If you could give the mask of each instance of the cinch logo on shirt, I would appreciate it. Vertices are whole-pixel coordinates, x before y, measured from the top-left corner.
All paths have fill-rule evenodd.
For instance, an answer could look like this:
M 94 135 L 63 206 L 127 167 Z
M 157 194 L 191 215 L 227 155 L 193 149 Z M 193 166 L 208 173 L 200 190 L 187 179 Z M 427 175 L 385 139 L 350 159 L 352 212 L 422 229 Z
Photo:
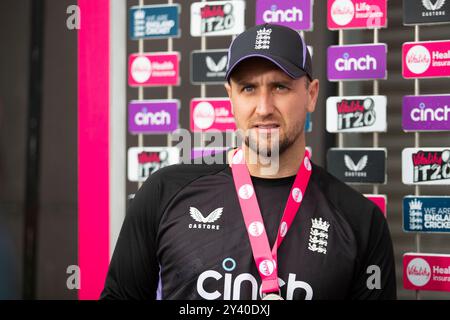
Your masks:
M 205 218 L 202 214 L 198 209 L 194 207 L 190 207 L 189 210 L 190 216 L 198 223 L 193 223 L 189 224 L 189 229 L 204 229 L 219 230 L 220 226 L 212 223 L 218 220 L 221 216 L 223 212 L 223 207 L 218 208 L 214 210 Z
M 226 272 L 223 274 L 214 270 L 207 270 L 200 274 L 197 280 L 197 292 L 203 299 L 212 300 L 220 299 L 227 300 L 237 300 L 241 299 L 241 289 L 242 285 L 246 286 L 251 285 L 251 300 L 257 300 L 259 294 L 260 299 L 262 295 L 260 280 L 257 280 L 251 273 L 245 273 L 234 275 L 231 273 L 236 267 L 236 261 L 230 257 L 223 260 L 222 267 Z M 286 285 L 286 294 L 284 298 L 287 300 L 292 300 L 296 290 L 303 290 L 305 295 L 305 300 L 312 300 L 313 296 L 313 288 L 306 282 L 296 280 L 297 274 L 289 273 L 287 284 L 283 279 L 278 278 L 279 285 L 281 289 Z M 211 281 L 218 282 L 213 287 L 218 289 L 210 292 L 205 286 L 205 282 L 211 283 Z

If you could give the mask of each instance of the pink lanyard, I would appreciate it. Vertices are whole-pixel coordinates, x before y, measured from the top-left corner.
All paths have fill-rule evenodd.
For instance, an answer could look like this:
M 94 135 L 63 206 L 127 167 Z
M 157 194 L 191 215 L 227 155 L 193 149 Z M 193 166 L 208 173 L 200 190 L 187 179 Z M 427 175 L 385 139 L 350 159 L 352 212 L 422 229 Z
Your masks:
M 277 261 L 277 251 L 288 231 L 295 217 L 302 202 L 311 174 L 312 168 L 308 151 L 305 152 L 304 159 L 299 169 L 292 187 L 290 193 L 278 230 L 277 238 L 272 249 L 270 247 L 263 220 L 254 190 L 253 185 L 244 157 L 244 151 L 239 147 L 234 154 L 231 163 L 231 167 L 235 186 L 238 196 L 244 220 L 248 233 L 255 262 L 262 280 L 262 293 L 279 292 Z

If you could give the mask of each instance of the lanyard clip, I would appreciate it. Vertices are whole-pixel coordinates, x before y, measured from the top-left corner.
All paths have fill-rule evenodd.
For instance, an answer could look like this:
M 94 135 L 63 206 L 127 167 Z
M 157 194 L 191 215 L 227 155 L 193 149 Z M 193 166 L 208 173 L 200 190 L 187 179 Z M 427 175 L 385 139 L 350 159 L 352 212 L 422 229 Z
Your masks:
M 281 296 L 281 291 L 282 290 L 278 289 L 278 293 L 273 292 L 265 293 L 263 291 L 262 296 L 262 300 L 284 300 Z

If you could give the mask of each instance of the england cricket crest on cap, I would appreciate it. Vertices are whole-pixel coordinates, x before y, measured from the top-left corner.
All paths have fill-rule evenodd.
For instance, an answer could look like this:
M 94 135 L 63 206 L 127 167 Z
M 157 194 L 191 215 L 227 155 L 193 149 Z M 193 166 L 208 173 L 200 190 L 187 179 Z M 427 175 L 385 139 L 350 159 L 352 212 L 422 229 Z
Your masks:
M 263 49 L 270 49 L 270 44 L 272 29 L 268 28 L 269 29 L 264 28 L 263 29 L 257 30 L 257 35 L 255 41 L 255 48 L 256 50 Z

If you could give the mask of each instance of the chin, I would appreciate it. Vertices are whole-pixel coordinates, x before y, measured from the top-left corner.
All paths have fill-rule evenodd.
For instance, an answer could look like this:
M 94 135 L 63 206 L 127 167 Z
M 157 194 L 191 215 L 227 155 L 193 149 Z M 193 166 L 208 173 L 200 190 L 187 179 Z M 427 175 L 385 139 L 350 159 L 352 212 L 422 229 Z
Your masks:
M 288 142 L 284 139 L 279 141 L 278 145 L 273 146 L 271 143 L 270 139 L 265 141 L 256 141 L 247 137 L 246 136 L 245 142 L 246 146 L 254 152 L 259 156 L 264 157 L 272 157 L 277 155 L 281 155 L 288 147 L 289 142 Z

